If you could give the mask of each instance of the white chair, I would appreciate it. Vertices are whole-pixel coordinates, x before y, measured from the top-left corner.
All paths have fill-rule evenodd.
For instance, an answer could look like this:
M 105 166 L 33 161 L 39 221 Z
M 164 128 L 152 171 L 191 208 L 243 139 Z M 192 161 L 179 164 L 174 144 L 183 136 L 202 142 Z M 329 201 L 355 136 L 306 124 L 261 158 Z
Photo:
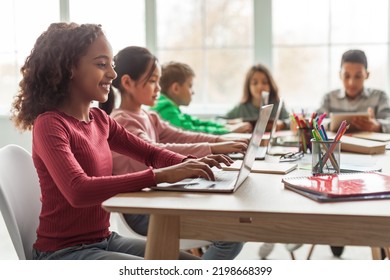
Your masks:
M 118 233 L 123 236 L 140 239 L 145 240 L 146 240 L 146 237 L 135 232 L 127 223 L 124 218 L 123 214 L 117 213 L 111 213 L 111 218 L 112 230 L 114 230 Z M 207 246 L 211 244 L 212 243 L 208 241 L 198 240 L 180 239 L 180 244 L 179 246 L 181 250 L 189 251 L 194 254 L 199 256 L 201 255 L 197 253 L 195 249 L 201 248 Z
M 0 210 L 11 238 L 13 245 L 20 260 L 27 260 L 32 259 L 32 246 L 36 239 L 36 230 L 38 226 L 40 209 L 41 209 L 39 180 L 30 153 L 21 147 L 16 145 L 8 145 L 0 149 Z M 135 233 L 124 221 L 121 215 L 116 214 L 119 218 L 117 216 L 118 233 L 125 235 L 129 235 L 132 237 L 145 239 L 146 238 Z M 208 245 L 211 242 L 203 241 L 181 240 L 180 248 L 184 250 L 201 247 Z
M 32 246 L 36 239 L 36 231 L 38 224 L 40 209 L 41 209 L 39 180 L 32 159 L 31 154 L 23 148 L 16 145 L 8 145 L 0 149 L 0 209 L 17 255 L 20 260 L 32 259 Z

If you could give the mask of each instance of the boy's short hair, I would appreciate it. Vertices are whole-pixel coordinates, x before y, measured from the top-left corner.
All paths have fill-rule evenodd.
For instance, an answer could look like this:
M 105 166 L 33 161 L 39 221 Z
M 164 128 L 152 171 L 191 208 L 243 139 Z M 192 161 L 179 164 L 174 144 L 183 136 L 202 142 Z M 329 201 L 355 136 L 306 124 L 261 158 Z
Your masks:
M 169 88 L 172 84 L 176 82 L 180 84 L 181 85 L 190 77 L 194 77 L 195 75 L 194 71 L 192 69 L 189 65 L 182 63 L 172 61 L 162 65 L 162 74 L 160 79 L 160 83 L 161 91 L 164 93 L 168 93 Z
M 341 63 L 341 68 L 343 64 L 344 63 L 348 62 L 353 63 L 359 63 L 364 65 L 364 66 L 366 70 L 368 66 L 367 62 L 367 58 L 365 54 L 362 50 L 353 49 L 345 52 L 342 56 Z

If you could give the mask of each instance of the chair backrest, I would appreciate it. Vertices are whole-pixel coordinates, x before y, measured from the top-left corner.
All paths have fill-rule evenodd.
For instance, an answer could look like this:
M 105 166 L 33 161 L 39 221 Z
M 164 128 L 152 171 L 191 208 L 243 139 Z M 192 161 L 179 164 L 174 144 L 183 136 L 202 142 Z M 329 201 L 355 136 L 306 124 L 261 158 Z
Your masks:
M 38 225 L 39 215 L 41 207 L 39 182 L 35 167 L 34 167 L 31 154 L 23 148 L 16 145 L 8 145 L 0 149 L 0 209 L 12 241 L 19 259 L 32 259 L 32 246 L 36 239 L 36 230 Z

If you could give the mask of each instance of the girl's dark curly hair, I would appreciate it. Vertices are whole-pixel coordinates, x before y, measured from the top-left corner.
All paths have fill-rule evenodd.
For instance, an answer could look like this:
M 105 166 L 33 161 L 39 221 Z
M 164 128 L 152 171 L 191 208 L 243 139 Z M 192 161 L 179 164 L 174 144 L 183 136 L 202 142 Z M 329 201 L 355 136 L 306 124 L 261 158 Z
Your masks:
M 72 73 L 72 68 L 76 67 L 81 57 L 86 54 L 89 47 L 103 32 L 100 25 L 92 24 L 87 24 L 79 25 L 75 23 L 52 23 L 48 29 L 39 36 L 30 54 L 21 68 L 22 79 L 19 84 L 20 88 L 18 95 L 16 96 L 12 105 L 12 119 L 18 129 L 25 130 L 30 130 L 39 114 L 58 107 L 68 95 L 70 82 Z

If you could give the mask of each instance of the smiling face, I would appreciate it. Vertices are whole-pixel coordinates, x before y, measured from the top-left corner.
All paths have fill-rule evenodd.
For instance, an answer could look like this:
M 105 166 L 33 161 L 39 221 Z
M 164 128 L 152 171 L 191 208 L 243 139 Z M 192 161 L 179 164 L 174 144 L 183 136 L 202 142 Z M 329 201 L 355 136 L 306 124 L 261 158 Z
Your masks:
M 362 92 L 364 85 L 364 81 L 368 78 L 369 74 L 362 63 L 356 63 L 346 62 L 342 64 L 340 72 L 340 78 L 344 86 L 346 94 L 349 98 L 354 98 L 358 96 Z
M 112 80 L 116 78 L 116 73 L 114 70 L 112 48 L 104 35 L 100 35 L 89 47 L 85 55 L 81 57 L 77 65 L 72 70 L 72 75 L 70 83 L 70 95 L 73 100 L 85 103 L 89 103 L 95 100 L 100 102 L 104 102 L 107 100 L 110 87 Z

